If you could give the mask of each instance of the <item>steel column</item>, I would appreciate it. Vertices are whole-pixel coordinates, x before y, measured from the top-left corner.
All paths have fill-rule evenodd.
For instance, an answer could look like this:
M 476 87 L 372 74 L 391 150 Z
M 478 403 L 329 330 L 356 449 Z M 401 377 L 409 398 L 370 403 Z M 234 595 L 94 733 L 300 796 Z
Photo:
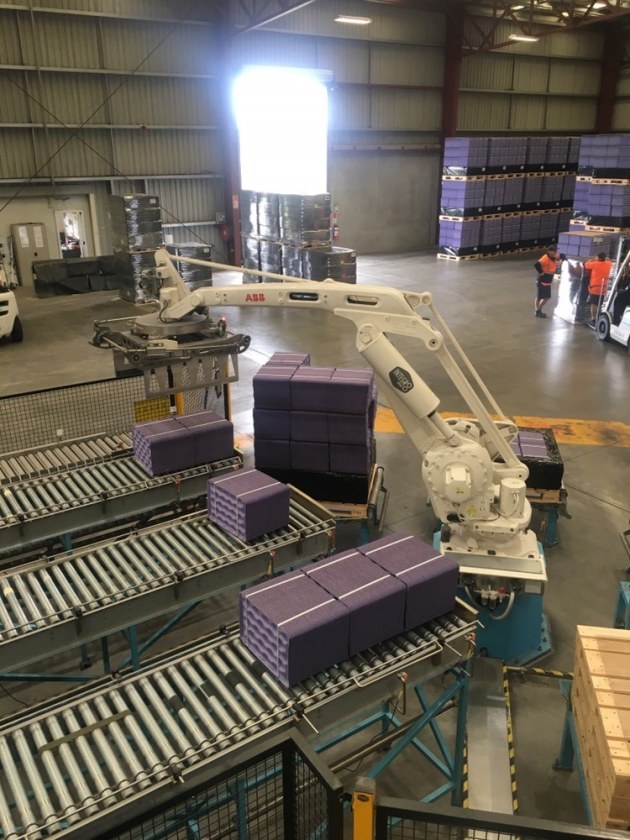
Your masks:
M 596 132 L 610 132 L 612 129 L 614 109 L 617 88 L 621 71 L 624 53 L 624 30 L 622 26 L 611 25 L 606 28 L 601 66 L 600 86 L 598 96 L 596 119 L 594 128 Z
M 442 131 L 443 138 L 455 136 L 457 128 L 458 102 L 460 72 L 463 53 L 463 42 L 464 20 L 463 10 L 457 5 L 447 10 L 446 21 L 445 62 L 444 71 Z

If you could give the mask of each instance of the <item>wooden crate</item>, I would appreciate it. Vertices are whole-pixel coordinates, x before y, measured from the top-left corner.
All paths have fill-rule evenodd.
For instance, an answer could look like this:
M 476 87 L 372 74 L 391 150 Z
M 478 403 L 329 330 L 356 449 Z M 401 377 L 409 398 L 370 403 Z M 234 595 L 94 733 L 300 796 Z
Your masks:
M 576 655 L 572 693 L 572 706 L 590 803 L 595 825 L 600 828 L 612 828 L 626 830 L 630 828 L 630 631 L 593 627 L 577 626 Z

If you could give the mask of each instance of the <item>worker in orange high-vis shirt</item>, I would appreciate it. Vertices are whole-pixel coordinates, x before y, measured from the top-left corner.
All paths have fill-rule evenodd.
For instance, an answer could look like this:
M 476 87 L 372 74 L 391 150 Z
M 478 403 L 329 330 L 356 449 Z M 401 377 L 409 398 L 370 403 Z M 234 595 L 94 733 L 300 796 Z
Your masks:
M 590 304 L 591 320 L 588 325 L 594 327 L 599 308 L 607 289 L 608 280 L 612 267 L 612 261 L 608 259 L 605 252 L 600 252 L 596 258 L 590 258 L 584 262 L 584 267 L 586 271 L 590 271 L 590 276 L 588 290 L 588 303 Z
M 537 289 L 535 303 L 535 317 L 546 318 L 546 314 L 542 311 L 544 306 L 551 297 L 551 288 L 554 276 L 559 267 L 559 263 L 564 259 L 564 255 L 558 255 L 556 249 L 551 245 L 545 253 L 534 265 L 537 272 Z

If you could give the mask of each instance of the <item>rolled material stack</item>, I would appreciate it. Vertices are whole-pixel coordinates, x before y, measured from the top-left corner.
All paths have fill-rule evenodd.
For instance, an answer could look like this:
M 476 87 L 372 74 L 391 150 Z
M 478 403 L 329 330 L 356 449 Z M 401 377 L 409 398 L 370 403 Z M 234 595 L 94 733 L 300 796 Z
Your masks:
M 155 275 L 155 261 L 152 256 L 158 248 L 163 246 L 161 210 L 158 195 L 130 194 L 121 196 L 111 195 L 108 200 L 113 249 L 117 257 L 116 262 L 118 273 L 120 297 L 133 303 L 143 303 L 146 298 L 155 297 L 157 290 Z M 143 279 L 142 271 L 152 272 L 154 276 Z M 139 259 L 135 255 L 142 255 Z
M 346 248 L 332 246 L 323 248 L 305 248 L 301 250 L 301 274 L 302 278 L 320 281 L 329 278 L 342 282 L 354 284 L 357 280 L 356 263 L 356 251 Z
M 175 265 L 188 289 L 192 291 L 199 288 L 212 285 L 212 268 L 199 266 L 185 262 L 175 261 Z M 207 261 L 212 261 L 212 249 L 210 245 L 206 245 L 195 242 L 170 243 L 166 247 L 169 253 L 174 255 Z
M 330 243 L 331 209 L 331 199 L 330 194 L 322 194 L 309 196 L 284 194 L 279 196 L 280 231 L 282 242 L 290 245 L 305 246 L 311 246 Z

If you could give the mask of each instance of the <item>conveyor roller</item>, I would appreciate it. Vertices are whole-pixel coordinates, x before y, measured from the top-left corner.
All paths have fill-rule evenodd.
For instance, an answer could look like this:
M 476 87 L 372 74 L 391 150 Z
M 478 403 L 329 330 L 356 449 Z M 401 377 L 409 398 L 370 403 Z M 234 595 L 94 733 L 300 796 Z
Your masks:
M 286 690 L 256 662 L 239 640 L 237 628 L 179 652 L 155 666 L 117 680 L 109 680 L 74 692 L 52 705 L 17 716 L 0 726 L 0 823 L 2 840 L 15 840 L 54 837 L 88 838 L 147 808 L 147 795 L 152 804 L 178 793 L 202 771 L 206 777 L 237 761 L 239 749 L 261 743 L 268 734 L 299 721 L 306 732 L 326 728 L 389 696 L 399 683 L 397 673 L 404 669 L 412 683 L 427 679 L 464 657 L 468 635 L 474 627 L 474 613 L 462 607 L 436 623 L 446 632 L 442 639 L 425 626 L 399 636 Z
M 261 577 L 268 573 L 327 554 L 332 547 L 334 524 L 330 512 L 291 487 L 290 520 L 287 527 L 247 544 L 210 521 L 205 513 L 187 515 L 166 524 L 145 529 L 117 541 L 100 543 L 50 561 L 40 561 L 6 572 L 0 579 L 0 661 L 5 672 L 77 645 L 177 609 L 198 600 Z

